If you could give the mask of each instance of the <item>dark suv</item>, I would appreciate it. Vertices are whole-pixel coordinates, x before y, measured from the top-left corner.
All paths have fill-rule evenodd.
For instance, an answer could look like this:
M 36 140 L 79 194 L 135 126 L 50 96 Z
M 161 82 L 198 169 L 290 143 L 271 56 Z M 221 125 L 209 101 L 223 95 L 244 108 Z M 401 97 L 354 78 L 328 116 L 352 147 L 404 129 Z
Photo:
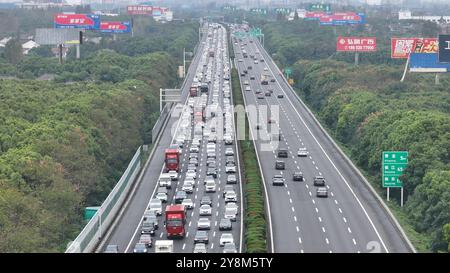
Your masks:
M 280 148 L 278 151 L 278 158 L 287 158 L 288 156 L 288 150 L 284 148 Z
M 293 181 L 303 181 L 303 173 L 301 172 L 294 172 L 293 177 Z
M 284 170 L 285 168 L 285 162 L 283 161 L 277 160 L 275 164 L 275 169 L 280 170 Z
M 314 186 L 325 186 L 325 181 L 324 177 L 320 176 L 315 176 L 314 179 Z

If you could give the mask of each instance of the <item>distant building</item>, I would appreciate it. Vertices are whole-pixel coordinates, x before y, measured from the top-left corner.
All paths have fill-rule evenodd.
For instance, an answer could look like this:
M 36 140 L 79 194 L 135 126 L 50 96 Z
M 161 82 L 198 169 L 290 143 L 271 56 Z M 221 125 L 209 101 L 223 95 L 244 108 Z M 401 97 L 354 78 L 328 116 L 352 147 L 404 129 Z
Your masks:
M 23 52 L 23 54 L 27 55 L 31 49 L 38 47 L 39 47 L 39 44 L 38 44 L 32 40 L 27 41 L 26 43 L 22 44 Z
M 12 39 L 12 37 L 6 37 L 0 40 L 0 47 L 5 47 L 5 46 L 8 42 L 8 41 Z
M 413 16 L 410 10 L 402 10 L 398 13 L 399 16 L 399 20 L 416 20 L 431 21 L 440 24 L 450 24 L 450 16 Z

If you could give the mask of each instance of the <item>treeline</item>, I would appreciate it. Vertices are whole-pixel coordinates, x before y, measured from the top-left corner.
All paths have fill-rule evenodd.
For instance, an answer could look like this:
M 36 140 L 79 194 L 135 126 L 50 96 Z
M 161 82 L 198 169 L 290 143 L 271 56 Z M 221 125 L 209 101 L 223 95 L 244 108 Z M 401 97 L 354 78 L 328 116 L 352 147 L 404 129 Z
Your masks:
M 379 25 L 372 25 L 366 29 L 352 29 L 349 35 L 369 35 L 376 34 L 379 45 L 379 52 L 373 55 L 363 54 L 364 64 L 357 67 L 351 64 L 352 60 L 335 53 L 335 38 L 332 30 L 307 22 L 295 21 L 269 24 L 264 26 L 267 47 L 281 67 L 292 66 L 296 90 L 314 111 L 322 122 L 337 140 L 345 146 L 351 157 L 369 176 L 369 180 L 381 191 L 381 151 L 396 150 L 409 150 L 409 165 L 401 179 L 404 183 L 406 205 L 401 211 L 406 215 L 407 223 L 422 237 L 428 238 L 424 244 L 416 238 L 411 238 L 419 250 L 450 251 L 450 83 L 450 77 L 442 74 L 439 86 L 434 84 L 434 75 L 418 74 L 408 74 L 405 82 L 400 83 L 405 61 L 394 61 L 389 59 L 388 39 L 396 33 L 389 33 L 388 22 L 384 22 L 384 28 Z M 434 27 L 427 24 L 422 28 L 415 28 L 415 36 L 433 36 L 429 33 L 421 33 L 421 31 L 433 31 Z M 400 197 L 394 193 L 394 198 Z
M 63 252 L 68 242 L 74 239 L 84 225 L 83 210 L 85 206 L 100 205 L 120 177 L 138 146 L 151 140 L 151 129 L 159 113 L 159 87 L 175 87 L 180 82 L 176 74 L 178 61 L 175 53 L 184 47 L 192 49 L 195 44 L 197 27 L 193 25 L 180 29 L 176 35 L 176 26 L 166 25 L 156 27 L 160 43 L 150 48 L 145 41 L 151 41 L 151 35 L 141 42 L 143 49 L 133 45 L 137 38 L 122 38 L 118 41 L 105 42 L 105 48 L 92 44 L 82 45 L 94 48 L 79 61 L 70 57 L 64 65 L 59 65 L 55 57 L 46 57 L 42 54 L 33 54 L 24 58 L 16 65 L 8 64 L 0 58 L 1 74 L 34 78 L 47 73 L 57 75 L 53 81 L 21 80 L 0 80 L 0 252 Z M 175 45 L 172 40 L 164 40 L 164 27 L 168 27 L 167 39 L 180 38 Z M 122 46 L 114 49 L 112 45 L 120 42 Z M 148 22 L 148 28 L 154 23 Z

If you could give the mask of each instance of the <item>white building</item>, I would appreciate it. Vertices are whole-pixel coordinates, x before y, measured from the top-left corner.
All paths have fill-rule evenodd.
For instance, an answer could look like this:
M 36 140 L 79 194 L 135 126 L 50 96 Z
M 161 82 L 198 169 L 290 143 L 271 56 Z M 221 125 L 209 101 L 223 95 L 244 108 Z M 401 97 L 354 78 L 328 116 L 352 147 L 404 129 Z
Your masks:
M 410 10 L 402 10 L 400 11 L 399 12 L 399 20 L 418 20 L 431 21 L 436 23 L 440 23 L 443 22 L 449 24 L 450 24 L 450 16 L 413 16 Z
M 23 52 L 25 55 L 28 54 L 29 51 L 34 48 L 39 47 L 39 44 L 38 44 L 32 40 L 29 40 L 29 41 L 23 44 L 22 43 Z
M 5 46 L 8 42 L 9 41 L 13 38 L 11 37 L 6 37 L 0 40 L 0 47 L 5 47 Z

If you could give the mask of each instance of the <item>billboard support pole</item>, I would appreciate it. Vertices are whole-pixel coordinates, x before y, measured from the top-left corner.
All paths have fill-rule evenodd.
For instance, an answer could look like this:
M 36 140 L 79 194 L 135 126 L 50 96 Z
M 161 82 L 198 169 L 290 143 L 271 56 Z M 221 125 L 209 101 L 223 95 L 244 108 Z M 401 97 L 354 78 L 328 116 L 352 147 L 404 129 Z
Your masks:
M 58 49 L 59 47 L 59 58 L 60 64 L 63 64 L 63 59 L 62 48 L 62 44 L 59 44 Z
M 405 78 L 406 74 L 410 59 L 408 55 L 407 61 L 405 65 L 405 67 L 404 72 L 400 81 L 401 82 L 403 82 Z
M 355 66 L 358 66 L 359 64 L 359 52 L 355 52 Z
M 439 77 L 439 73 L 436 73 L 435 80 L 435 85 L 439 85 L 440 81 Z
M 389 195 L 390 191 L 388 190 L 391 188 L 387 187 L 387 200 L 389 203 L 389 198 L 390 200 Z
M 80 46 L 78 43 L 76 46 L 76 59 L 80 59 Z
M 400 206 L 403 207 L 403 187 L 401 187 L 401 202 Z

